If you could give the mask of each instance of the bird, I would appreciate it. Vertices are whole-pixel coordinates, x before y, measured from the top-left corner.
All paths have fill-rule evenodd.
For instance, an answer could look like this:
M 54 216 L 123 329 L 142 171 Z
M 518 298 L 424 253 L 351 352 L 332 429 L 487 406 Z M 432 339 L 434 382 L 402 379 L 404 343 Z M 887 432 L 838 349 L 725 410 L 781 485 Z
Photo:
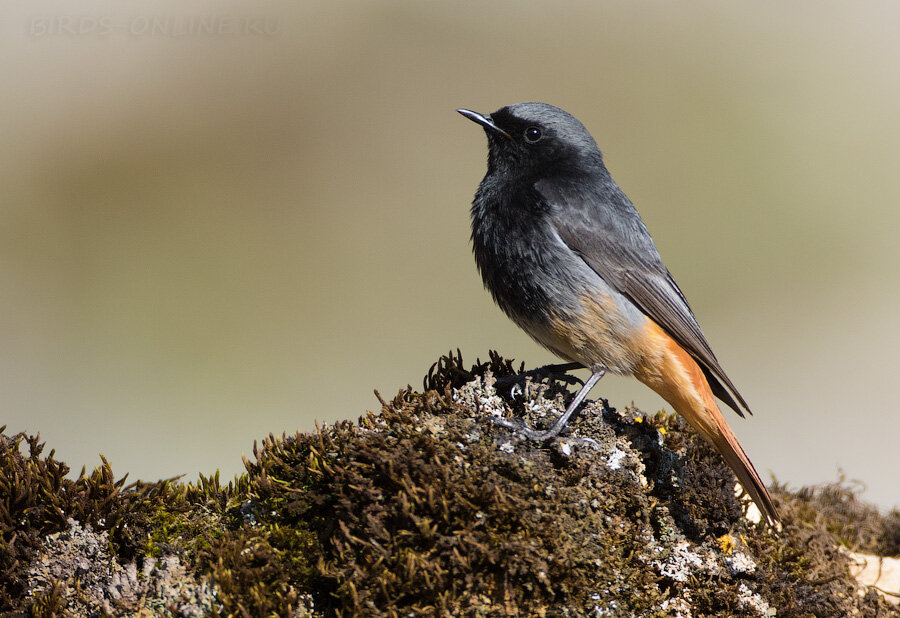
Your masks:
M 638 211 L 607 170 L 601 150 L 587 128 L 571 114 L 547 103 L 525 102 L 505 106 L 488 115 L 458 108 L 460 114 L 484 128 L 488 142 L 487 171 L 476 192 L 471 208 L 471 239 L 475 260 L 485 286 L 498 306 L 534 340 L 568 363 L 561 368 L 587 367 L 591 373 L 561 417 L 546 431 L 521 428 L 532 440 L 545 441 L 560 435 L 591 389 L 607 372 L 635 378 L 657 393 L 723 456 L 759 509 L 767 525 L 780 521 L 771 496 L 718 406 L 717 397 L 742 417 L 751 410 L 716 358 L 679 286 L 665 265 Z

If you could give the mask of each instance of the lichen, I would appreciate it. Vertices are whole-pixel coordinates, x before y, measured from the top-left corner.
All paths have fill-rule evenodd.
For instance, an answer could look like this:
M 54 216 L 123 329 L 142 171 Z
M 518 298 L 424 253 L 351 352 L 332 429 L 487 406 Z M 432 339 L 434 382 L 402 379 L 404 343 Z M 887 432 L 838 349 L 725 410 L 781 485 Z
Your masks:
M 186 569 L 177 555 L 166 555 L 159 560 L 149 556 L 143 558 L 141 570 L 134 561 L 122 565 L 112 552 L 107 531 L 95 533 L 90 525 L 82 527 L 77 521 L 69 518 L 67 530 L 47 536 L 41 549 L 27 569 L 28 590 L 35 599 L 54 597 L 57 611 L 65 607 L 67 613 L 80 616 L 99 615 L 143 615 L 169 612 L 180 616 L 199 618 L 216 610 L 215 594 L 209 583 L 197 581 Z M 70 581 L 76 582 L 77 594 L 71 594 L 68 587 L 59 584 Z

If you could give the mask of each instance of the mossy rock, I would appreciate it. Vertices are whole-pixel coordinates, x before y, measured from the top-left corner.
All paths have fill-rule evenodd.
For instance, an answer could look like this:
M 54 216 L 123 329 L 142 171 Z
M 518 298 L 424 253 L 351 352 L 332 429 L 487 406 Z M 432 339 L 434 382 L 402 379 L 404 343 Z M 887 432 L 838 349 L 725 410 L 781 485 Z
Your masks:
M 859 500 L 847 483 L 792 492 L 777 484 L 771 489 L 784 523 L 780 532 L 753 521 L 751 502 L 734 494 L 735 478 L 721 459 L 678 418 L 662 413 L 648 417 L 633 409 L 614 410 L 603 400 L 589 404 L 564 436 L 548 444 L 535 444 L 490 421 L 494 415 L 520 418 L 533 425 L 547 424 L 557 416 L 569 394 L 560 381 L 528 382 L 510 394 L 510 383 L 494 386 L 515 373 L 513 364 L 492 353 L 490 361 L 466 368 L 459 354 L 443 357 L 427 375 L 422 393 L 406 388 L 377 412 L 311 432 L 265 439 L 246 463 L 246 473 L 223 485 L 216 474 L 188 484 L 173 480 L 126 485 L 105 462 L 90 475 L 67 479 L 68 467 L 44 452 L 38 437 L 0 435 L 0 609 L 5 615 L 338 616 L 891 616 L 900 612 L 873 590 L 867 591 L 850 578 L 845 548 L 891 556 L 900 552 L 900 513 L 884 515 Z

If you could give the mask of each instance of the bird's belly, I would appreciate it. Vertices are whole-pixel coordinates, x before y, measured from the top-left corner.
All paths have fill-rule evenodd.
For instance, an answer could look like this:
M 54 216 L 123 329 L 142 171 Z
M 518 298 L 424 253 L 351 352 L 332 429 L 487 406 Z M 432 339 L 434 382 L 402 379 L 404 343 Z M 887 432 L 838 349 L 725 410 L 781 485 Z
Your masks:
M 614 292 L 606 293 L 596 292 L 572 294 L 572 302 L 558 304 L 541 316 L 511 316 L 515 322 L 527 332 L 539 343 L 564 359 L 579 362 L 588 367 L 602 366 L 615 373 L 622 375 L 633 375 L 645 354 L 643 342 L 648 319 L 627 300 Z

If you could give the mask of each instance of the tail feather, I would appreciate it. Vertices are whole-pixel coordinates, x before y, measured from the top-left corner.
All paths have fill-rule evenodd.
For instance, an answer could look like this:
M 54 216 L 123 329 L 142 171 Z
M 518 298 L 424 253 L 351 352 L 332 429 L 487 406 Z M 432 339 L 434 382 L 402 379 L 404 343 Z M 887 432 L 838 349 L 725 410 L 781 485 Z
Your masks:
M 635 377 L 657 392 L 719 452 L 734 472 L 745 491 L 751 496 L 768 524 L 772 525 L 779 520 L 774 504 L 764 484 L 719 409 L 709 382 L 698 364 L 680 345 L 653 322 L 649 322 L 643 363 L 635 370 Z
M 723 457 L 734 472 L 745 491 L 750 495 L 769 525 L 779 520 L 775 506 L 765 486 L 752 463 L 735 436 L 724 420 L 720 411 L 716 410 L 711 416 L 717 421 L 718 431 L 711 435 L 701 432 Z

